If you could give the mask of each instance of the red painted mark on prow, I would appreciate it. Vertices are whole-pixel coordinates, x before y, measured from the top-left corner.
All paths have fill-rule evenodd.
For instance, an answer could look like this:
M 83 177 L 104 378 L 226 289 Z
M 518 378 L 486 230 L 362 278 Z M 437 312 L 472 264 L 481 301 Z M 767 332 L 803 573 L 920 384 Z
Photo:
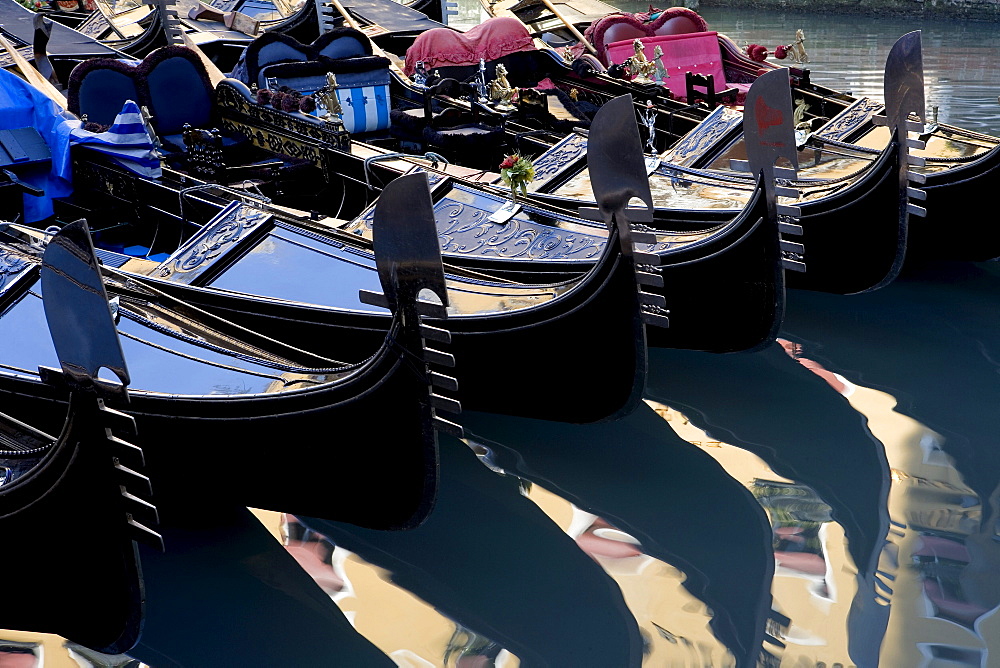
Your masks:
M 782 111 L 771 107 L 767 105 L 763 98 L 757 98 L 755 105 L 755 116 L 758 132 L 762 134 L 770 127 L 781 125 L 783 121 L 783 115 Z

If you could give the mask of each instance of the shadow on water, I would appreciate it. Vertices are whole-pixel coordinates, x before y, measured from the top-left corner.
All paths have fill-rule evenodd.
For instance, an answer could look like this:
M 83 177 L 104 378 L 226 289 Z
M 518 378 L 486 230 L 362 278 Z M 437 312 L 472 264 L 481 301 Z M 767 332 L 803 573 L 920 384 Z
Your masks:
M 517 478 L 501 476 L 482 465 L 474 452 L 456 439 L 441 436 L 441 486 L 436 506 L 427 521 L 416 529 L 399 532 L 383 532 L 299 516 L 302 523 L 392 574 L 393 582 L 422 598 L 452 620 L 515 653 L 523 666 L 564 666 L 625 667 L 641 665 L 642 641 L 638 627 L 614 581 L 535 505 L 521 494 Z
M 396 664 L 354 630 L 340 609 L 246 508 L 207 506 L 185 526 L 161 527 L 169 550 L 165 553 L 143 547 L 141 553 L 146 599 L 146 616 L 140 642 L 128 655 L 157 668 L 237 665 L 302 667 L 346 665 L 368 668 L 391 667 Z
M 946 436 L 947 450 L 966 482 L 984 499 L 990 497 L 1000 478 L 1000 452 L 995 447 L 998 423 L 996 408 L 1000 403 L 1000 312 L 995 305 L 1000 291 L 1000 267 L 995 263 L 958 263 L 937 265 L 904 276 L 882 291 L 843 298 L 815 293 L 792 293 L 785 331 L 801 343 L 810 356 L 859 384 L 879 388 L 898 398 L 897 411 L 910 416 Z
M 753 665 L 760 651 L 765 625 L 770 613 L 770 584 L 774 569 L 770 527 L 764 513 L 747 489 L 729 476 L 711 456 L 677 436 L 660 416 L 643 404 L 630 416 L 617 422 L 588 425 L 571 425 L 504 418 L 488 414 L 462 414 L 471 439 L 489 449 L 493 465 L 540 485 L 585 510 L 605 518 L 640 541 L 643 552 L 680 568 L 687 576 L 684 586 L 714 611 L 711 626 L 718 639 L 732 651 L 740 665 Z

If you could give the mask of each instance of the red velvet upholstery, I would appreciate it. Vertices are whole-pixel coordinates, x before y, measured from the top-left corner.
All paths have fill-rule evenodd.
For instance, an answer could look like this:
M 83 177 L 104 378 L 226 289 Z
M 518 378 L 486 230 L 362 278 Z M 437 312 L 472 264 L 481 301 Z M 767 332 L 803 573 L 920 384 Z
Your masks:
M 597 51 L 597 56 L 606 67 L 609 63 L 606 47 L 616 41 L 630 40 L 636 37 L 652 37 L 658 35 L 670 35 L 708 31 L 708 26 L 702 17 L 692 10 L 682 7 L 672 7 L 662 11 L 651 8 L 649 13 L 619 13 L 611 14 L 593 22 L 585 31 L 585 36 Z M 573 47 L 574 56 L 582 56 L 586 49 L 581 43 Z
M 693 33 L 645 37 L 640 38 L 644 46 L 643 52 L 646 58 L 652 61 L 656 45 L 660 46 L 663 52 L 662 62 L 671 78 L 664 80 L 664 85 L 671 90 L 677 99 L 683 99 L 687 96 L 685 73 L 690 71 L 696 74 L 713 75 L 715 92 L 721 92 L 727 88 L 736 87 L 744 96 L 750 84 L 734 84 L 726 82 L 717 33 L 713 31 Z M 633 38 L 608 44 L 607 55 L 610 63 L 622 63 L 628 58 L 634 55 Z

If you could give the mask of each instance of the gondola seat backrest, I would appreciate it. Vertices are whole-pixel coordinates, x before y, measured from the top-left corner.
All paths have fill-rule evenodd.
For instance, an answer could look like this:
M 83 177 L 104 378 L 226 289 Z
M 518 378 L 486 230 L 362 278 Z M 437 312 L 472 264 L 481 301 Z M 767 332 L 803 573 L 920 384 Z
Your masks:
M 152 52 L 140 66 L 147 91 L 147 97 L 154 127 L 158 134 L 163 137 L 180 136 L 186 123 L 197 128 L 206 128 L 212 124 L 215 99 L 214 89 L 202 62 L 194 52 L 184 47 L 165 47 Z
M 293 38 L 279 33 L 267 32 L 258 37 L 245 48 L 231 74 L 232 77 L 240 80 L 249 85 L 255 84 L 260 88 L 266 87 L 263 80 L 260 76 L 261 69 L 266 66 L 281 63 L 305 62 L 316 58 L 316 53 L 310 46 L 301 44 Z
M 326 59 L 338 59 L 369 56 L 373 53 L 371 43 L 363 33 L 351 28 L 336 28 L 320 36 L 310 44 L 302 44 L 290 36 L 268 32 L 257 38 L 245 48 L 230 76 L 250 85 L 256 84 L 260 88 L 267 88 L 265 69 L 274 65 L 292 63 L 317 62 Z
M 663 11 L 653 10 L 648 13 L 632 13 L 620 12 L 607 15 L 593 22 L 583 34 L 596 51 L 597 57 L 606 68 L 612 63 L 608 53 L 608 46 L 616 42 L 648 37 L 703 32 L 710 30 L 702 17 L 692 10 L 685 7 L 671 7 Z M 582 55 L 583 46 L 578 48 Z
M 104 126 L 110 126 L 128 99 L 142 103 L 134 73 L 135 65 L 131 63 L 107 58 L 93 58 L 85 61 L 76 66 L 72 72 L 68 83 L 67 100 L 68 110 L 78 116 L 86 115 L 88 121 Z
M 109 126 L 127 99 L 132 99 L 149 111 L 152 127 L 167 149 L 184 150 L 181 135 L 184 125 L 206 128 L 214 124 L 215 93 L 202 61 L 192 50 L 181 46 L 166 46 L 151 52 L 142 62 L 135 64 L 109 59 L 92 59 L 79 64 L 72 72 L 69 81 L 67 96 L 69 110 L 78 115 L 87 115 L 89 121 Z M 226 140 L 227 145 L 235 140 Z
M 351 28 L 336 28 L 320 36 L 310 44 L 302 44 L 287 36 L 268 33 L 258 38 L 246 48 L 233 75 L 248 85 L 256 84 L 259 89 L 287 87 L 305 95 L 313 93 L 327 85 L 326 73 L 334 73 L 337 83 L 337 96 L 342 108 L 342 117 L 346 130 L 353 134 L 359 134 L 384 131 L 389 127 L 389 68 L 390 62 L 386 57 L 374 56 L 371 42 L 363 33 Z
M 319 36 L 311 45 L 320 57 L 335 59 L 369 56 L 373 55 L 373 49 L 370 41 L 367 36 L 355 29 L 347 27 L 343 27 L 334 29 Z

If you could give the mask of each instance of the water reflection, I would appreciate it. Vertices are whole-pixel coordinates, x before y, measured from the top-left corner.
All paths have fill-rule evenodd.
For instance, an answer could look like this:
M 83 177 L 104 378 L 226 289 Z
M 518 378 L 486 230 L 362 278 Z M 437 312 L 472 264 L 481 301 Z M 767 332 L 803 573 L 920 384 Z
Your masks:
M 524 666 L 639 666 L 642 658 L 642 643 L 637 624 L 614 582 L 534 505 L 521 495 L 518 479 L 499 475 L 481 465 L 474 452 L 457 440 L 441 437 L 441 490 L 433 514 L 420 528 L 403 532 L 379 532 L 312 518 L 297 518 L 305 525 L 390 573 L 393 582 L 420 597 L 463 627 L 496 642 L 516 655 Z
M 926 426 L 917 452 L 911 454 L 909 467 L 893 469 L 906 519 L 893 541 L 909 554 L 909 564 L 918 577 L 928 615 L 960 625 L 976 637 L 977 653 L 985 641 L 978 631 L 1000 604 L 1000 544 L 997 533 L 1000 457 L 994 446 L 998 424 L 995 408 L 1000 392 L 997 373 L 1000 332 L 994 301 L 1000 285 L 1000 270 L 995 263 L 939 265 L 912 272 L 886 290 L 855 300 L 827 300 L 817 295 L 796 294 L 786 329 L 827 366 L 856 381 L 880 389 L 897 399 L 894 410 Z M 830 328 L 829 321 L 850 323 L 850 329 Z M 965 653 L 970 638 L 957 647 Z
M 877 646 L 889 615 L 877 590 L 877 564 L 888 528 L 886 501 L 888 490 L 888 468 L 882 444 L 872 437 L 862 418 L 826 379 L 789 356 L 781 346 L 774 345 L 756 354 L 711 355 L 679 351 L 654 351 L 651 355 L 651 375 L 647 396 L 681 410 L 690 420 L 714 438 L 754 453 L 780 475 L 801 485 L 798 489 L 763 483 L 755 486 L 756 496 L 770 511 L 780 554 L 795 544 L 804 549 L 813 543 L 812 553 L 819 558 L 810 560 L 802 548 L 796 560 L 799 570 L 825 571 L 825 565 L 816 548 L 818 525 L 810 527 L 799 522 L 782 522 L 777 500 L 793 490 L 798 501 L 798 519 L 822 523 L 823 504 L 829 507 L 829 515 L 843 527 L 858 580 L 850 623 L 866 631 L 865 639 L 851 633 L 851 659 L 859 665 L 871 665 L 871 645 Z M 779 560 L 791 561 L 790 557 L 779 554 Z M 820 591 L 831 584 L 822 583 Z
M 713 611 L 711 625 L 717 637 L 733 652 L 741 665 L 752 665 L 759 653 L 770 608 L 770 581 L 774 566 L 766 517 L 747 489 L 732 479 L 712 457 L 677 436 L 651 408 L 642 405 L 633 415 L 614 423 L 578 426 L 502 418 L 486 414 L 470 414 L 462 416 L 473 441 L 487 447 L 493 465 L 540 485 L 584 509 L 606 519 L 638 540 L 643 552 L 680 568 L 686 574 L 685 587 Z
M 169 548 L 166 553 L 140 548 L 146 595 L 146 618 L 140 642 L 130 655 L 154 667 L 247 665 L 303 667 L 338 665 L 363 666 L 391 666 L 396 665 L 355 630 L 341 611 L 247 509 L 205 505 L 198 513 L 161 528 Z
M 1000 651 L 1000 538 L 1000 453 L 997 448 L 1000 346 L 1000 268 L 995 264 L 948 264 L 917 269 L 876 293 L 846 297 L 791 291 L 782 345 L 748 356 L 652 350 L 648 404 L 625 421 L 581 427 L 479 414 L 463 416 L 482 458 L 463 444 L 442 437 L 443 495 L 428 524 L 413 533 L 383 533 L 263 513 L 270 533 L 245 510 L 208 508 L 167 533 L 168 555 L 143 553 L 149 616 L 135 658 L 99 656 L 51 637 L 0 631 L 0 666 L 58 666 L 350 665 L 451 666 L 713 666 L 750 665 L 761 654 L 766 665 L 984 666 Z M 1000 71 L 994 67 L 1000 40 L 993 26 L 771 13 L 750 14 L 706 8 L 710 26 L 743 41 L 773 46 L 803 27 L 815 81 L 880 99 L 885 55 L 898 35 L 922 27 L 929 105 L 940 105 L 940 120 L 994 133 L 1000 130 Z M 275 539 L 283 525 L 286 549 Z

